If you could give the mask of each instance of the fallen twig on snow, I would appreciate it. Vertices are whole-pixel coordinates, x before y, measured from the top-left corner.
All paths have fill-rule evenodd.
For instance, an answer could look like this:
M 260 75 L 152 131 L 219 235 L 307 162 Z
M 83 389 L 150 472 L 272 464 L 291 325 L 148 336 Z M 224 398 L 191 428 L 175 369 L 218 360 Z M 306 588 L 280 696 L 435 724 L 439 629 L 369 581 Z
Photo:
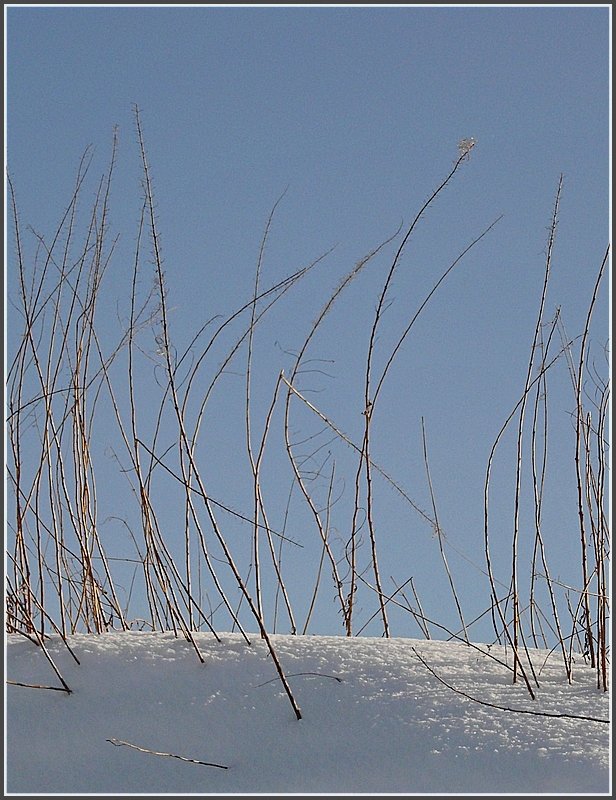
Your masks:
M 159 756 L 175 758 L 187 762 L 224 769 L 228 769 L 230 767 L 214 763 L 201 761 L 170 753 L 160 752 L 141 747 L 125 741 L 116 739 L 105 739 L 115 746 L 126 746 L 137 750 L 143 752 Z
M 333 679 L 341 683 L 343 679 L 333 675 L 315 672 L 298 672 L 300 673 L 287 674 L 287 677 L 306 676 L 313 676 L 329 678 Z M 279 678 L 273 678 L 258 685 L 254 688 L 259 688 L 275 681 Z
M 14 680 L 6 679 L 6 683 L 9 684 L 28 688 L 43 689 L 58 691 L 66 693 L 71 693 L 71 690 L 63 687 L 58 687 L 43 685 L 39 685 L 19 682 Z
M 498 705 L 476 698 L 461 690 L 454 687 L 448 683 L 441 677 L 434 670 L 417 651 L 414 647 L 410 647 L 422 663 L 435 678 L 450 690 L 471 700 L 476 703 L 500 710 L 515 713 L 528 714 L 538 716 L 575 719 L 600 723 L 609 724 L 611 720 L 587 716 L 564 713 L 541 712 L 523 709 L 515 709 Z

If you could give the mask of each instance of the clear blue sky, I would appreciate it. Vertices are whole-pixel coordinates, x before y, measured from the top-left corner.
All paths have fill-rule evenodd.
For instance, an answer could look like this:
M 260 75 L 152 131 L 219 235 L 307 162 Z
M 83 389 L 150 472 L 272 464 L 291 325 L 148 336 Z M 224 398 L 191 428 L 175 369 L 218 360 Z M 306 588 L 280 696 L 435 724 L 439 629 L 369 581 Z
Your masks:
M 488 606 L 487 580 L 458 551 L 483 568 L 483 486 L 490 447 L 523 388 L 542 284 L 548 226 L 560 173 L 565 176 L 546 318 L 559 306 L 569 335 L 581 334 L 592 288 L 609 239 L 609 12 L 608 6 L 479 7 L 19 7 L 7 12 L 7 162 L 16 190 L 22 223 L 49 237 L 69 200 L 80 155 L 92 143 L 95 157 L 81 205 L 91 204 L 98 178 L 107 168 L 114 125 L 119 127 L 119 147 L 111 205 L 110 234 L 121 237 L 107 273 L 97 324 L 108 349 L 122 332 L 118 315 L 126 317 L 132 262 L 142 196 L 140 165 L 132 106 L 139 105 L 155 188 L 174 343 L 181 352 L 201 325 L 215 314 L 228 314 L 250 298 L 260 242 L 271 205 L 287 189 L 275 217 L 263 265 L 262 286 L 275 283 L 336 245 L 332 253 L 276 306 L 255 334 L 254 435 L 260 433 L 277 375 L 288 366 L 330 294 L 359 259 L 412 218 L 453 166 L 460 138 L 475 137 L 472 155 L 425 216 L 407 247 L 391 288 L 374 359 L 377 372 L 413 314 L 449 263 L 498 216 L 504 217 L 455 269 L 427 306 L 391 368 L 373 423 L 373 456 L 425 510 L 431 510 L 421 447 L 421 416 L 425 419 L 431 471 L 441 524 L 451 545 L 447 556 L 470 619 Z M 358 444 L 363 432 L 363 368 L 374 309 L 397 244 L 392 242 L 341 296 L 306 355 L 323 371 L 303 375 L 300 388 Z M 375 478 L 375 510 L 382 576 L 388 592 L 413 575 L 427 616 L 456 625 L 436 540 L 427 524 Z M 552 423 L 544 528 L 552 574 L 579 586 L 577 527 L 570 414 L 575 404 L 563 358 L 549 384 Z M 246 354 L 242 349 L 212 403 L 199 456 L 211 495 L 247 514 L 251 508 L 242 405 Z M 95 425 L 100 520 L 119 515 L 137 526 L 139 509 L 118 476 L 108 448 L 120 447 L 110 419 Z M 511 546 L 513 442 L 510 438 L 495 463 L 493 546 L 500 578 L 506 583 Z M 302 620 L 320 556 L 315 527 L 298 499 L 291 534 L 305 545 L 285 561 Z M 348 538 L 356 460 L 338 441 L 314 491 L 322 499 L 335 457 L 338 501 L 331 518 L 341 542 Z M 292 474 L 280 443 L 281 419 L 277 417 L 263 473 L 272 527 L 281 527 Z M 161 490 L 159 512 L 170 541 L 180 547 L 184 507 L 172 488 Z M 341 633 L 332 586 L 324 581 L 311 632 Z M 608 334 L 608 285 L 605 279 L 591 334 L 599 366 Z M 100 529 L 111 555 L 127 551 L 124 527 L 109 520 Z M 230 539 L 243 565 L 249 530 L 228 520 Z M 144 428 L 150 423 L 148 401 L 157 387 L 143 360 Z M 410 615 L 392 611 L 394 634 L 418 635 Z M 533 542 L 531 495 L 525 493 L 523 541 Z M 314 432 L 314 423 L 295 405 L 297 437 Z M 8 307 L 9 350 L 19 331 L 19 317 Z M 364 598 L 358 628 L 375 609 L 374 599 Z M 9 302 L 17 291 L 10 259 L 6 284 Z M 153 267 L 144 257 L 143 286 L 152 284 Z M 143 348 L 153 353 L 152 333 L 145 331 Z

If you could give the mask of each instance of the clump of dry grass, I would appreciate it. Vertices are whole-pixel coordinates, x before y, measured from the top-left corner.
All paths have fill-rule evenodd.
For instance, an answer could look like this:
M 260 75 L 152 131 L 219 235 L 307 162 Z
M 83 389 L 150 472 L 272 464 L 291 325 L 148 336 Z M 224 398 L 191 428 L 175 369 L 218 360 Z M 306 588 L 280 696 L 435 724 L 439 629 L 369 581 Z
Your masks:
M 181 635 L 203 660 L 194 632 L 237 629 L 250 644 L 248 629 L 254 626 L 266 643 L 297 719 L 302 717 L 270 635 L 283 625 L 292 633 L 307 633 L 320 597 L 329 590 L 342 633 L 358 636 L 377 618 L 384 637 L 392 636 L 388 608 L 408 612 L 428 639 L 431 626 L 472 646 L 470 628 L 487 613 L 492 613 L 497 639 L 507 641 L 513 654 L 512 679 L 523 678 L 532 696 L 537 677 L 527 644 L 559 646 L 569 681 L 574 643 L 580 641 L 601 687 L 607 689 L 609 528 L 606 506 L 608 385 L 593 366 L 588 387 L 590 321 L 608 256 L 601 265 L 580 342 L 567 340 L 559 313 L 546 322 L 546 295 L 551 270 L 562 181 L 558 188 L 550 230 L 544 280 L 523 393 L 497 437 L 488 460 L 485 488 L 485 551 L 489 598 L 487 611 L 468 622 L 447 557 L 447 537 L 439 521 L 423 417 L 421 451 L 433 510 L 428 514 L 373 457 L 374 421 L 386 378 L 416 322 L 448 276 L 497 224 L 499 217 L 470 241 L 441 273 L 379 362 L 376 349 L 392 284 L 418 224 L 471 155 L 475 140 L 462 140 L 455 164 L 404 229 L 400 227 L 357 262 L 333 288 L 287 367 L 276 373 L 259 429 L 254 400 L 256 332 L 275 307 L 331 254 L 330 250 L 264 289 L 264 255 L 280 197 L 269 214 L 258 255 L 251 295 L 229 315 L 206 318 L 182 351 L 175 345 L 152 177 L 139 110 L 135 108 L 136 135 L 142 175 L 142 205 L 135 238 L 127 313 L 114 343 L 103 342 L 98 319 L 101 298 L 112 289 L 104 280 L 116 246 L 109 222 L 117 143 L 115 134 L 108 169 L 98 185 L 84 226 L 79 223 L 83 190 L 93 162 L 89 149 L 81 159 L 71 197 L 50 240 L 33 231 L 34 255 L 28 255 L 13 181 L 9 178 L 19 331 L 7 374 L 8 475 L 13 492 L 8 541 L 6 629 L 34 640 L 43 648 L 50 632 L 61 636 L 70 650 L 70 634 L 148 627 Z M 353 281 L 367 268 L 376 270 L 381 258 L 387 259 L 367 337 L 362 379 L 363 432 L 359 442 L 303 391 L 299 380 L 320 361 L 311 353 L 325 320 Z M 568 364 L 575 401 L 575 459 L 581 556 L 579 589 L 563 587 L 551 577 L 542 520 L 547 465 L 549 369 L 564 361 Z M 392 578 L 389 592 L 381 575 L 377 481 L 381 481 L 434 531 L 444 575 L 443 603 L 453 601 L 461 629 L 454 631 L 425 615 L 413 577 Z M 242 509 L 209 491 L 206 415 L 231 366 L 244 357 L 241 410 L 251 501 Z M 491 562 L 489 496 L 493 456 L 507 427 L 518 422 L 511 569 L 505 594 Z M 96 489 L 109 468 L 92 445 L 98 428 L 118 433 L 112 456 L 128 487 L 135 514 L 118 507 L 101 513 Z M 523 566 L 519 557 L 521 472 L 529 415 L 535 541 L 531 563 Z M 266 491 L 265 463 L 272 447 L 283 448 L 290 471 L 289 499 L 278 530 Z M 318 546 L 305 548 L 306 587 L 289 585 L 284 559 L 302 546 L 286 529 L 290 515 L 307 512 Z M 111 556 L 100 529 L 107 518 L 120 523 L 132 555 Z M 323 432 L 354 458 L 352 465 L 319 455 Z M 351 487 L 350 516 L 334 520 L 342 480 Z M 321 433 L 300 435 L 299 411 L 321 426 Z M 566 589 L 572 621 L 571 633 L 564 631 L 562 587 Z M 157 395 L 142 386 L 144 365 L 154 373 Z M 141 289 L 145 257 L 153 268 L 150 290 Z M 522 599 L 519 570 L 528 570 L 530 593 Z M 232 521 L 249 527 L 250 535 L 240 538 L 232 532 Z M 177 521 L 173 537 L 168 533 L 169 503 Z M 140 593 L 144 599 L 137 619 L 131 607 Z M 155 352 L 142 342 L 145 335 L 154 338 Z M 49 657 L 65 692 L 68 688 Z M 557 330 L 562 340 L 554 353 Z M 578 592 L 571 607 L 569 592 Z

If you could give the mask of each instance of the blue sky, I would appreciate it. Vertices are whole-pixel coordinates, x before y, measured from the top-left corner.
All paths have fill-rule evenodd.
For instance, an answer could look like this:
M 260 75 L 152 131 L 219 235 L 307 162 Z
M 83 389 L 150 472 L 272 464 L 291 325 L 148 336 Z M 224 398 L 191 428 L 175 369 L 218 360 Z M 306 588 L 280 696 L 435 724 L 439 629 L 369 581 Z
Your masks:
M 390 370 L 373 424 L 373 456 L 425 510 L 431 508 L 422 453 L 421 418 L 425 419 L 431 473 L 456 582 L 471 617 L 487 608 L 486 579 L 457 552 L 483 567 L 483 485 L 491 444 L 522 391 L 540 298 L 548 229 L 560 174 L 564 181 L 546 319 L 559 307 L 569 336 L 580 335 L 597 273 L 609 239 L 609 10 L 607 6 L 330 7 L 12 7 L 6 10 L 7 159 L 23 223 L 49 238 L 70 197 L 80 156 L 90 143 L 95 155 L 81 205 L 91 204 L 98 179 L 107 169 L 114 126 L 118 126 L 119 145 L 111 202 L 110 234 L 120 236 L 99 304 L 99 331 L 108 348 L 121 335 L 142 198 L 140 164 L 132 106 L 139 105 L 154 185 L 175 347 L 182 352 L 200 326 L 215 314 L 228 315 L 250 298 L 260 243 L 270 210 L 282 193 L 264 256 L 262 285 L 271 285 L 333 248 L 332 252 L 276 305 L 254 334 L 254 428 L 260 432 L 279 371 L 288 367 L 326 301 L 355 263 L 403 225 L 403 230 L 454 165 L 460 138 L 477 140 L 468 160 L 422 219 L 406 249 L 389 293 L 375 357 L 377 371 L 433 284 L 465 247 L 502 214 L 499 223 L 457 266 L 426 307 Z M 340 297 L 309 349 L 316 371 L 302 376 L 301 389 L 357 443 L 363 434 L 363 373 L 373 312 L 397 245 L 389 244 Z M 428 617 L 453 620 L 437 543 L 428 526 L 383 484 L 374 486 L 378 541 L 387 591 L 413 576 Z M 570 413 L 575 404 L 563 358 L 550 377 L 551 427 L 545 517 L 548 559 L 554 574 L 579 586 Z M 200 455 L 211 494 L 239 509 L 250 510 L 249 472 L 243 435 L 243 382 L 246 354 L 242 350 L 211 404 Z M 113 515 L 135 522 L 139 513 L 108 452 L 118 433 L 103 413 L 94 428 L 101 520 Z M 513 442 L 508 440 L 495 463 L 493 547 L 501 578 L 506 584 L 511 547 Z M 285 562 L 303 616 L 320 555 L 315 528 L 298 498 L 292 534 L 305 546 Z M 334 459 L 340 500 L 331 516 L 341 543 L 348 535 L 356 459 L 339 441 L 314 488 L 322 498 Z M 273 526 L 282 525 L 291 477 L 277 416 L 263 476 Z M 608 285 L 605 279 L 593 323 L 592 340 L 599 368 L 608 333 Z M 183 513 L 173 488 L 161 486 L 159 513 L 172 543 Z M 339 633 L 331 586 L 324 585 L 312 632 Z M 150 399 L 157 390 L 150 360 L 142 363 L 144 429 L 151 423 Z M 107 521 L 101 528 L 110 553 L 127 551 L 122 525 Z M 395 635 L 417 635 L 410 615 L 393 612 Z M 298 439 L 313 432 L 315 420 L 294 405 Z M 246 553 L 246 531 L 229 521 L 229 536 L 238 553 Z M 20 329 L 19 316 L 8 305 L 8 356 Z M 153 266 L 146 255 L 141 269 L 144 288 L 152 283 Z M 8 248 L 7 299 L 17 291 Z M 143 348 L 153 353 L 152 331 L 145 331 Z M 376 607 L 367 596 L 362 621 Z M 528 518 L 522 541 L 533 542 Z

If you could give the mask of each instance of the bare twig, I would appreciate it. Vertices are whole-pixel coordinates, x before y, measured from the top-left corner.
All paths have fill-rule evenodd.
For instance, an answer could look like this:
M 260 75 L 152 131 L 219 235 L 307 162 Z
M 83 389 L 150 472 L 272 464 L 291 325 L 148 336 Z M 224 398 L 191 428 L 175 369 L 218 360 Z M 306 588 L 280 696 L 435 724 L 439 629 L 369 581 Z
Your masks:
M 596 301 L 600 284 L 609 255 L 610 249 L 608 245 L 602 261 L 595 283 L 591 300 L 588 308 L 585 326 L 580 347 L 580 354 L 575 383 L 576 393 L 576 440 L 575 461 L 577 485 L 578 512 L 579 518 L 581 549 L 582 577 L 585 590 L 589 587 L 589 578 L 586 552 L 587 548 L 585 524 L 581 456 L 581 449 L 583 418 L 582 396 L 583 376 L 586 353 L 586 344 L 589 333 L 591 319 Z M 584 624 L 591 662 L 591 666 L 595 667 L 595 655 L 593 642 L 590 606 L 588 594 L 582 595 L 584 619 Z
M 517 669 L 519 662 L 519 645 L 520 631 L 518 576 L 519 524 L 523 433 L 525 417 L 525 410 L 531 382 L 535 358 L 535 354 L 542 326 L 548 285 L 550 277 L 553 251 L 557 226 L 560 197 L 562 189 L 563 178 L 561 174 L 558 185 L 554 205 L 549 233 L 543 283 L 535 329 L 531 346 L 524 389 L 521 402 L 518 423 L 515 491 L 514 498 L 514 521 L 512 541 L 512 567 L 511 577 L 513 612 L 512 631 L 512 644 L 514 655 L 514 683 L 517 678 Z M 545 373 L 541 374 L 545 380 Z
M 484 486 L 484 547 L 487 569 L 493 601 L 493 608 L 496 610 L 509 644 L 513 647 L 513 639 L 497 596 L 495 578 L 491 560 L 489 538 L 489 491 L 492 466 L 496 450 L 505 431 L 531 389 L 557 361 L 570 344 L 566 344 L 547 364 L 542 364 L 538 373 L 532 381 L 528 384 L 524 393 L 518 401 L 502 426 L 492 446 L 488 460 Z M 530 695 L 534 698 L 534 693 L 518 655 L 516 657 L 516 663 L 524 680 Z
M 610 724 L 610 720 L 589 716 L 577 715 L 565 713 L 542 712 L 523 709 L 515 709 L 502 706 L 478 699 L 463 691 L 454 687 L 437 674 L 436 672 L 417 651 L 414 647 L 411 647 L 416 656 L 434 677 L 442 684 L 455 693 L 465 697 L 474 702 L 492 708 L 503 711 L 522 714 L 527 714 L 535 716 L 573 719 L 601 723 L 606 724 Z
M 63 692 L 64 693 L 71 693 L 71 690 L 67 690 L 66 688 L 34 684 L 24 683 L 8 679 L 6 679 L 6 683 L 12 685 L 29 688 L 44 689 Z
M 458 158 L 447 176 L 424 203 L 408 228 L 396 252 L 385 280 L 379 297 L 371 330 L 366 358 L 364 396 L 364 434 L 361 453 L 356 472 L 354 506 L 349 544 L 350 551 L 351 584 L 347 602 L 348 607 L 347 620 L 347 635 L 352 635 L 352 617 L 357 585 L 355 580 L 359 506 L 361 475 L 365 471 L 367 517 L 371 550 L 372 563 L 377 591 L 379 596 L 384 635 L 388 637 L 390 633 L 386 609 L 381 600 L 382 594 L 377 556 L 376 535 L 373 519 L 373 506 L 370 451 L 371 425 L 377 399 L 388 371 L 399 349 L 417 318 L 440 284 L 463 256 L 475 243 L 466 248 L 463 252 L 445 272 L 428 295 L 395 346 L 382 372 L 375 391 L 372 394 L 372 366 L 378 331 L 382 316 L 387 306 L 386 301 L 393 278 L 401 260 L 402 254 L 418 223 L 433 202 L 452 179 L 463 160 L 468 158 L 474 141 Z
M 429 465 L 426 437 L 424 420 L 423 415 L 421 419 L 423 449 L 426 472 L 430 495 L 432 504 L 435 523 L 435 530 L 438 539 L 441 556 L 461 623 L 462 629 L 466 638 L 468 639 L 468 635 L 462 610 L 455 587 L 454 581 L 450 570 L 443 545 L 441 528 L 439 523 L 436 502 L 432 482 Z
M 355 265 L 338 286 L 330 297 L 317 318 L 298 353 L 288 381 L 283 378 L 288 387 L 285 408 L 285 445 L 297 483 L 314 517 L 320 537 L 329 559 L 345 627 L 349 633 L 350 620 L 349 613 L 350 609 L 347 605 L 342 591 L 343 583 L 339 576 L 337 564 L 327 540 L 327 533 L 317 508 L 307 488 L 294 456 L 289 431 L 290 410 L 292 387 L 296 377 L 299 373 L 302 361 L 310 343 L 322 322 L 329 313 L 335 302 L 346 288 L 366 266 L 399 232 L 400 227 L 394 234 L 382 242 Z M 355 577 L 353 573 L 354 564 L 351 571 L 351 584 L 354 585 Z
M 287 677 L 310 676 L 320 677 L 333 679 L 340 683 L 343 682 L 343 679 L 337 676 L 316 672 L 300 672 L 296 673 L 291 673 L 287 674 Z M 278 680 L 278 678 L 273 678 L 269 680 L 259 684 L 254 688 L 259 688 L 268 684 L 274 682 Z
M 130 748 L 135 749 L 141 752 L 164 757 L 168 757 L 178 759 L 182 761 L 207 766 L 223 769 L 229 769 L 229 767 L 225 765 L 193 759 L 170 753 L 156 751 L 146 748 L 121 740 L 113 738 L 105 740 L 116 746 L 126 746 Z

